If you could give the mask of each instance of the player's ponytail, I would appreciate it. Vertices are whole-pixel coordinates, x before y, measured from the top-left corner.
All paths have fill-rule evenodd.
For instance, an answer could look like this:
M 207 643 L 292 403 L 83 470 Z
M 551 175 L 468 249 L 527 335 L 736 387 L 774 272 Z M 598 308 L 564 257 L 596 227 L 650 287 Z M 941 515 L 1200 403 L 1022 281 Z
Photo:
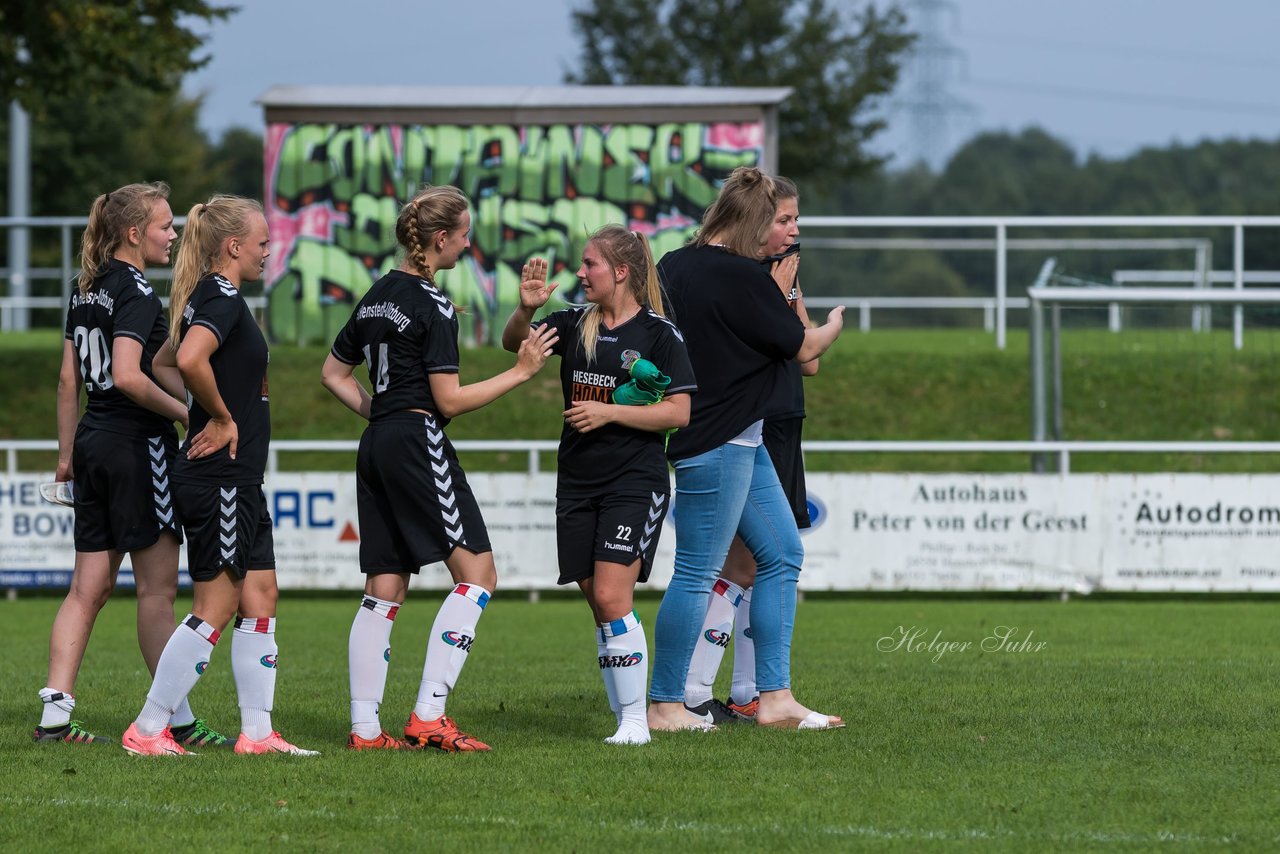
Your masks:
M 706 210 L 694 242 L 698 246 L 717 245 L 735 254 L 757 260 L 766 242 L 778 202 L 775 181 L 756 167 L 737 167 L 728 177 L 716 198 Z
M 231 195 L 215 195 L 207 202 L 194 205 L 188 213 L 175 262 L 170 298 L 170 339 L 175 348 L 180 344 L 182 317 L 197 283 L 221 262 L 224 243 L 227 238 L 243 236 L 247 234 L 256 214 L 262 214 L 261 205 L 255 201 Z
M 77 278 L 77 286 L 82 295 L 87 294 L 95 278 L 102 273 L 108 262 L 126 241 L 129 230 L 136 227 L 144 235 L 152 219 L 155 203 L 168 199 L 169 187 L 163 182 L 130 184 L 97 197 L 92 203 L 86 228 L 82 236 L 81 254 L 81 270 Z

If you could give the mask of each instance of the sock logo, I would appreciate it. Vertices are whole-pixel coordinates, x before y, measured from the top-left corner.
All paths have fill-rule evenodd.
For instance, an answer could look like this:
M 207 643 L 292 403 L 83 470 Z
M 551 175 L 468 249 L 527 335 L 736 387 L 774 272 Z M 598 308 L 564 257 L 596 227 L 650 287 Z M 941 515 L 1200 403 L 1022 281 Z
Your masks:
M 206 661 L 201 661 L 196 663 L 195 668 L 196 672 L 201 675 L 205 672 L 210 662 Z
M 275 668 L 277 665 L 277 655 L 269 654 L 264 656 L 260 659 L 260 663 L 265 667 L 270 668 Z
M 390 647 L 387 647 L 384 651 L 383 655 L 384 661 L 389 662 L 391 653 Z
M 742 632 L 743 636 L 749 639 L 753 639 L 753 633 L 751 627 L 746 627 Z
M 643 653 L 635 652 L 628 655 L 607 655 L 599 656 L 598 661 L 601 669 L 615 667 L 630 667 L 641 663 L 644 658 Z
M 727 632 L 716 629 L 709 629 L 704 632 L 704 637 L 706 641 L 716 646 L 722 647 L 726 647 L 729 643 L 731 635 Z
M 474 637 L 453 631 L 442 632 L 442 639 L 448 644 L 464 652 L 469 652 L 473 642 Z

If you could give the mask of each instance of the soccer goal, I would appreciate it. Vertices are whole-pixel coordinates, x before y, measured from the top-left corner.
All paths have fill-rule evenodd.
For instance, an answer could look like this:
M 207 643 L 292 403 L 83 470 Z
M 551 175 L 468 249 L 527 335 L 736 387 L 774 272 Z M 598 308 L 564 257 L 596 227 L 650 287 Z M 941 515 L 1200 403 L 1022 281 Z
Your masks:
M 1259 407 L 1276 408 L 1249 389 L 1261 390 L 1280 377 L 1280 288 L 1213 289 L 1172 287 L 1062 286 L 1054 276 L 1043 277 L 1028 290 L 1031 426 L 1032 440 L 1066 440 L 1069 425 L 1074 438 L 1132 439 L 1138 436 L 1168 440 L 1230 441 L 1248 437 L 1233 435 L 1233 424 L 1247 419 L 1232 416 L 1248 406 L 1255 416 Z M 1195 331 L 1152 320 L 1179 308 L 1188 311 L 1220 304 L 1231 308 L 1229 326 Z M 1174 370 L 1185 393 L 1179 400 L 1145 395 L 1145 376 Z M 1097 321 L 1121 305 L 1129 315 L 1124 333 L 1114 333 L 1112 324 Z M 1097 377 L 1111 376 L 1111 392 L 1104 398 L 1090 398 Z M 1280 415 L 1275 415 L 1265 431 L 1280 433 Z M 1115 377 L 1124 378 L 1125 394 L 1115 394 Z M 1033 470 L 1045 471 L 1046 458 L 1033 458 Z M 1148 419 L 1139 430 L 1135 419 Z

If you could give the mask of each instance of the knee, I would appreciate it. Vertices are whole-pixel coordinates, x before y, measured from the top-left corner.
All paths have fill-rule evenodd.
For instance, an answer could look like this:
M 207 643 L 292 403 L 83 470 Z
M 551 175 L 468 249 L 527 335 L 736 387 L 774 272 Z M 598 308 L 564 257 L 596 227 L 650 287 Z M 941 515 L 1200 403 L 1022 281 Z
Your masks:
M 97 613 L 102 609 L 110 597 L 115 587 L 115 579 L 103 579 L 98 582 L 88 583 L 80 579 L 74 580 L 67 596 L 85 609 Z

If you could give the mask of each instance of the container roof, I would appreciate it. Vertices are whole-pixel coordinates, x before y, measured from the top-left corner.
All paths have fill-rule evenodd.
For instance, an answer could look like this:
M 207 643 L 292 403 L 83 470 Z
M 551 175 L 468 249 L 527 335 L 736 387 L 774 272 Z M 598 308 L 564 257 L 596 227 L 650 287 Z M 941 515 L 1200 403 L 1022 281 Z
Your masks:
M 256 100 L 265 108 L 426 109 L 522 109 L 660 107 L 778 105 L 794 91 L 788 87 L 608 86 L 417 86 L 278 85 L 270 88 Z

